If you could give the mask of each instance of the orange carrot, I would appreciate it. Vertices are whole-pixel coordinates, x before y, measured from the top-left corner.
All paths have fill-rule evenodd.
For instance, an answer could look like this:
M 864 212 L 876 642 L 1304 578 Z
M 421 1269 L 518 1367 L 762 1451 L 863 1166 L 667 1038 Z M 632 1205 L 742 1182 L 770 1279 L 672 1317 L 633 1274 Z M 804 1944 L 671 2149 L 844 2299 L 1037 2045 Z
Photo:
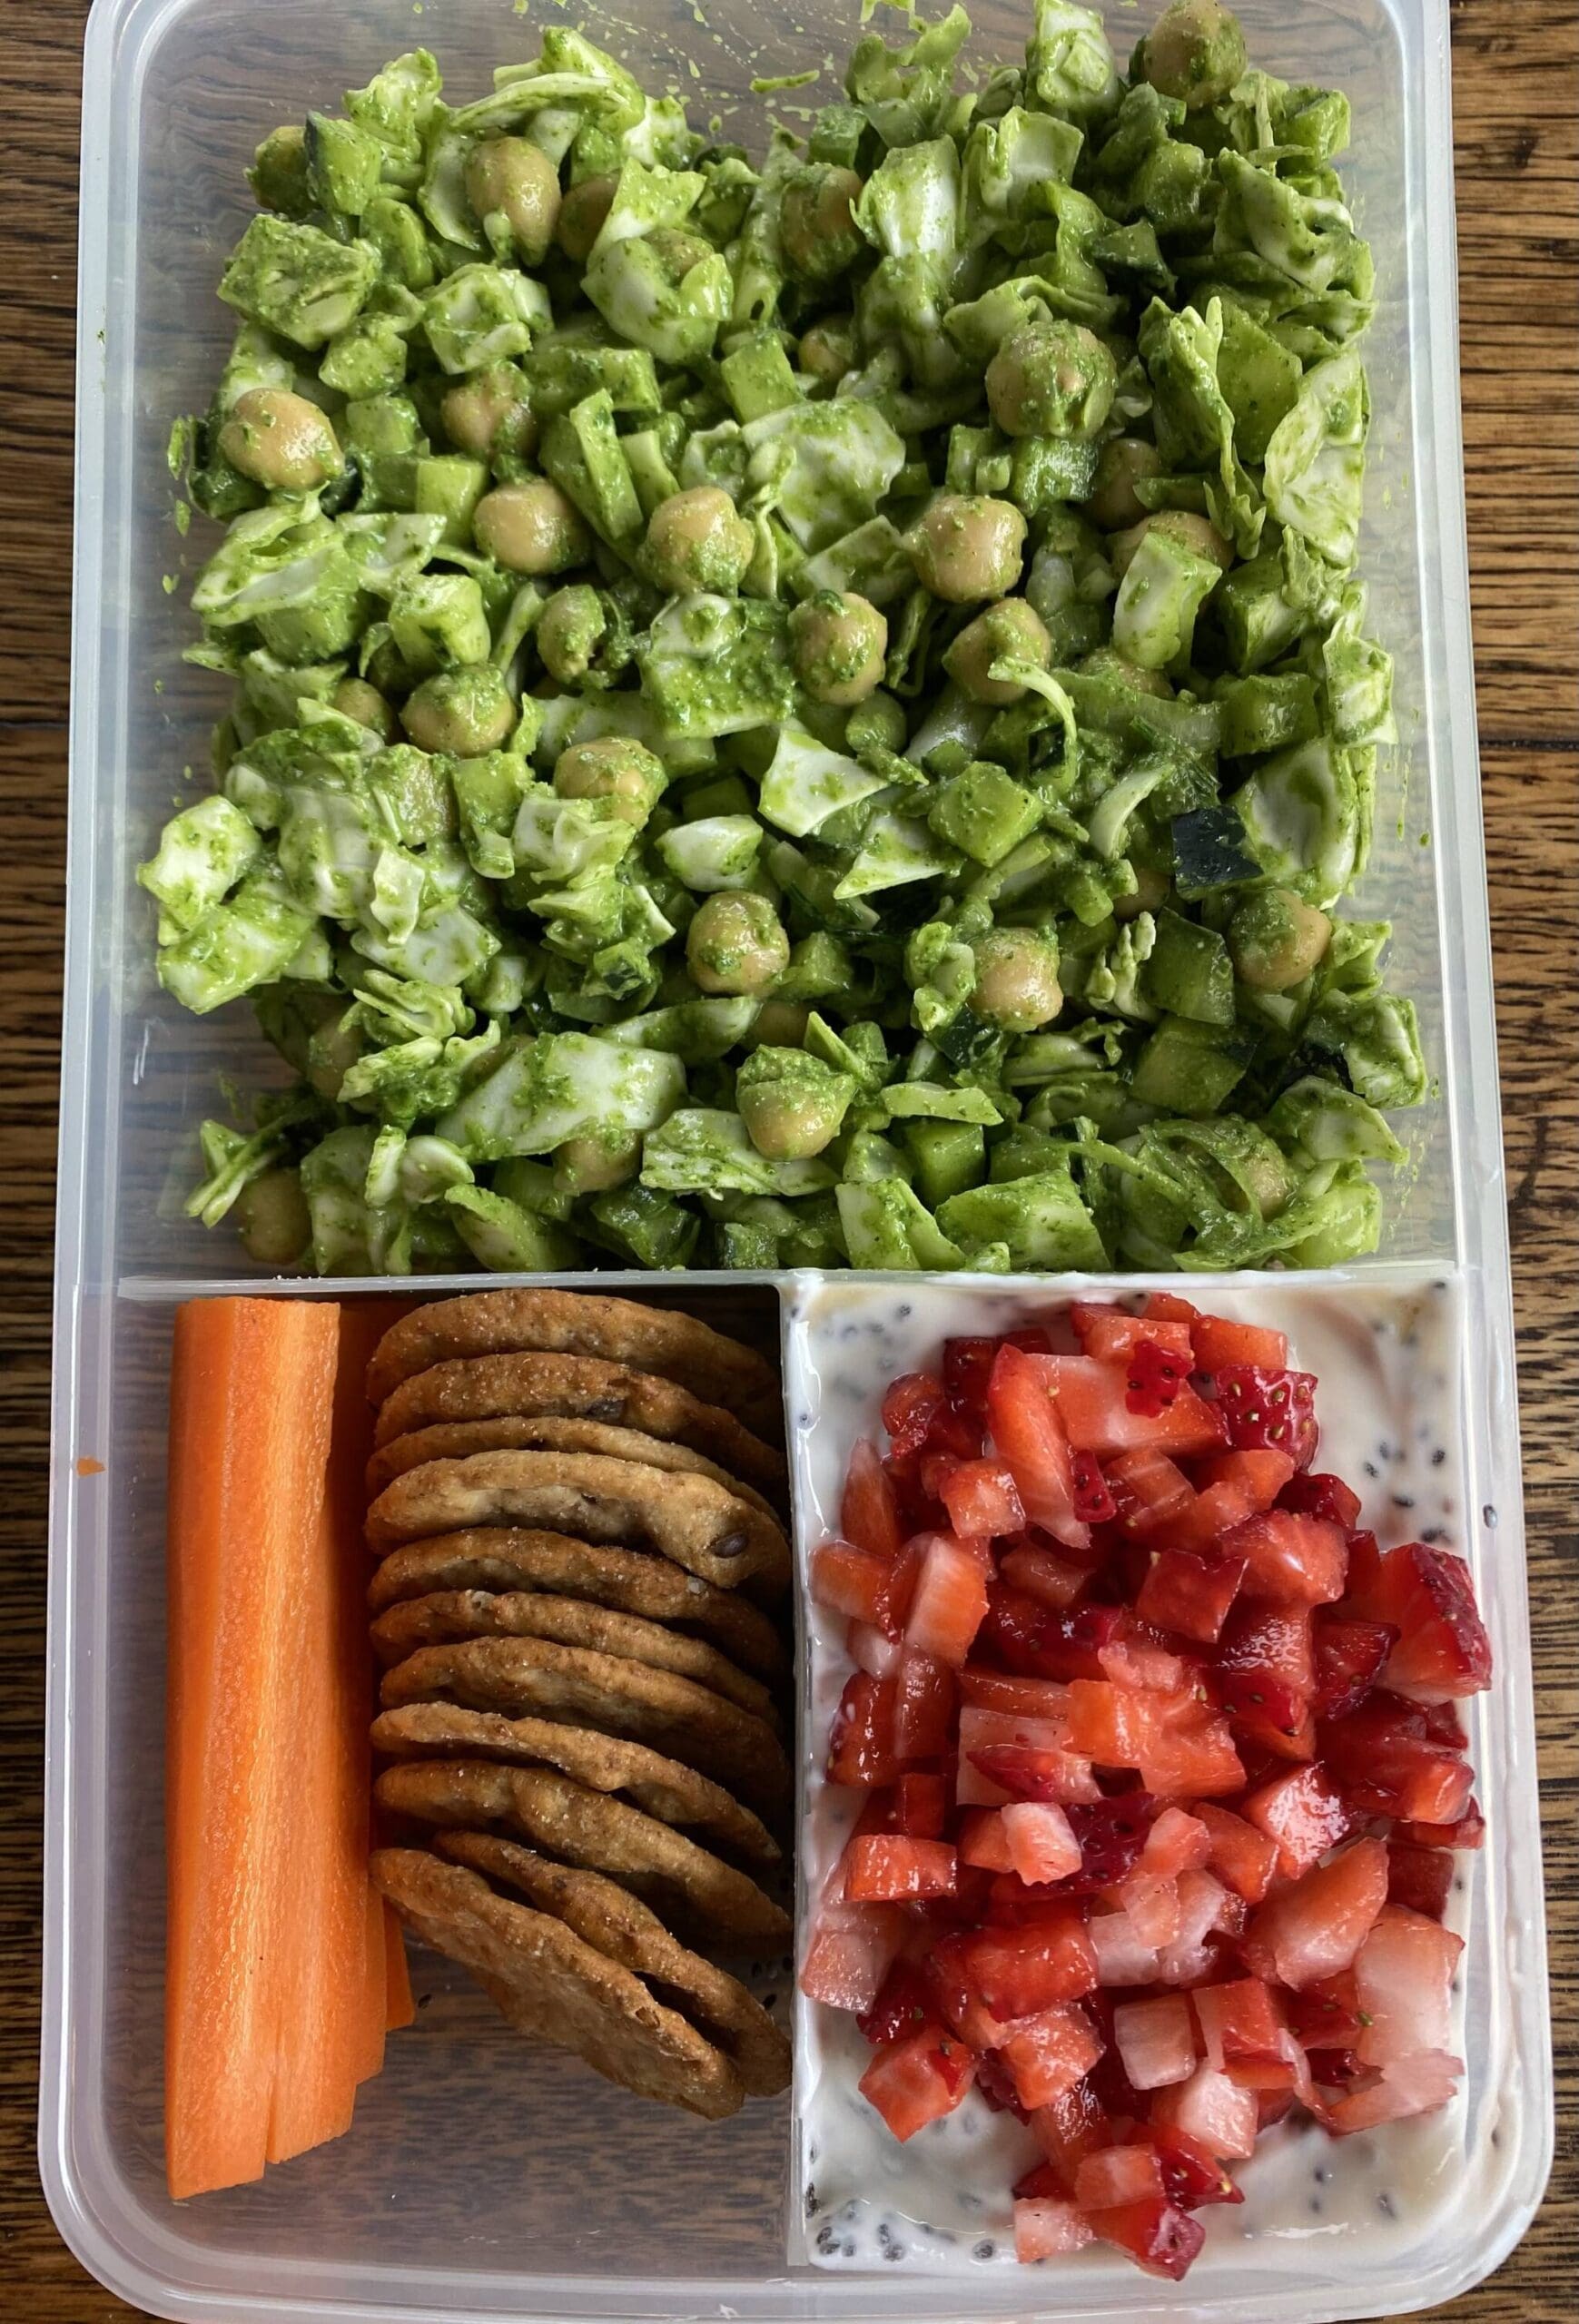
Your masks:
M 258 2178 L 265 2167 L 283 2021 L 281 1957 L 283 1856 L 296 1827 L 291 1797 L 301 1777 L 301 1674 L 292 1662 L 303 1609 L 303 1582 L 321 1521 L 340 1325 L 332 1305 L 267 1298 L 190 1302 L 177 1312 L 173 1362 L 168 1524 L 169 1640 L 167 1723 L 168 1927 L 166 1987 L 166 2152 L 170 2191 L 177 2198 Z

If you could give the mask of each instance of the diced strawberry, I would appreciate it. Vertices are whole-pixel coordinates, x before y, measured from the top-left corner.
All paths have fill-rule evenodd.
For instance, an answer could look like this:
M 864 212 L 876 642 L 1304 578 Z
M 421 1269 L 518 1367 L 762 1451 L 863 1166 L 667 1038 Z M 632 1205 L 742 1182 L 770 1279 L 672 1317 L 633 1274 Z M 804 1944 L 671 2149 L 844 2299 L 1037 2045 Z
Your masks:
M 935 1419 L 946 1402 L 943 1384 L 933 1374 L 915 1371 L 894 1379 L 882 1403 L 881 1416 L 893 1452 L 902 1457 L 919 1452 L 925 1443 Z
M 895 1907 L 857 1905 L 834 1899 L 823 1902 L 799 1976 L 801 1990 L 809 1998 L 833 2007 L 860 2013 L 872 2009 L 905 1934 L 905 1915 Z
M 1230 1444 L 1237 1450 L 1268 1448 L 1291 1455 L 1299 1470 L 1308 1469 L 1319 1442 L 1319 1430 L 1315 1417 L 1314 1398 L 1317 1383 L 1311 1374 L 1283 1369 L 1271 1370 L 1250 1365 L 1224 1365 L 1214 1372 L 1216 1405 Z
M 1203 1644 L 1217 1641 L 1247 1570 L 1243 1560 L 1235 1558 L 1209 1561 L 1171 1546 L 1159 1552 L 1136 1599 L 1136 1611 L 1143 1620 Z
M 939 1491 L 956 1534 L 997 1538 L 1021 1531 L 1025 1522 L 1024 1512 L 1013 1477 L 1002 1463 L 984 1459 L 957 1462 L 942 1483 Z
M 1007 1582 L 1023 1593 L 1061 1611 L 1070 1606 L 1088 1581 L 1087 1571 L 1064 1560 L 1024 1534 L 1003 1551 L 999 1569 Z
M 1473 1772 L 1456 1748 L 1428 1740 L 1424 1711 L 1398 1699 L 1377 1692 L 1349 1717 L 1325 1724 L 1321 1730 L 1321 1751 L 1337 1785 L 1357 1813 L 1394 1816 L 1401 1822 L 1451 1823 L 1465 1812 L 1471 1794 Z
M 1143 1445 L 1114 1456 L 1105 1472 L 1116 1518 L 1128 1532 L 1144 1538 L 1173 1529 L 1185 1518 L 1196 1501 L 1194 1490 L 1174 1460 L 1158 1447 Z
M 1155 1417 L 1129 1410 L 1126 1372 L 1121 1365 L 1090 1357 L 1050 1355 L 1027 1357 L 1044 1392 L 1056 1397 L 1070 1442 L 1106 1461 L 1107 1456 L 1149 1444 L 1177 1458 L 1214 1451 L 1230 1442 L 1226 1424 L 1215 1405 L 1206 1403 L 1189 1384 L 1180 1385 L 1171 1403 Z
M 1105 2045 L 1086 2014 L 1076 2005 L 1061 2004 L 1018 2021 L 998 2053 L 1012 2077 L 1018 2103 L 1028 2112 L 1050 2103 L 1081 2082 L 1100 2056 Z
M 827 1774 L 831 1783 L 865 1788 L 892 1783 L 902 1770 L 894 1747 L 893 1731 L 896 1679 L 875 1679 L 864 1671 L 856 1671 L 845 1684 L 833 1723 Z
M 1102 1471 L 1093 1453 L 1076 1449 L 1071 1455 L 1075 1516 L 1090 1525 L 1112 1521 L 1116 1513 L 1116 1506 Z
M 1309 1763 L 1293 1769 L 1248 1796 L 1242 1804 L 1244 1817 L 1276 1843 L 1278 1870 L 1288 1878 L 1298 1879 L 1350 1832 L 1354 1821 L 1349 1808 L 1322 1767 Z
M 1245 2159 L 1253 2154 L 1258 2128 L 1255 2094 L 1243 2090 L 1209 2064 L 1200 2064 L 1188 2081 L 1161 2091 L 1152 2102 L 1152 2119 L 1188 2132 L 1220 2161 Z
M 1190 1329 L 1188 1324 L 1131 1315 L 1116 1306 L 1077 1301 L 1070 1308 L 1070 1321 L 1085 1355 L 1124 1364 L 1144 1339 L 1183 1360 L 1185 1374 L 1194 1368 Z
M 1417 1698 L 1408 1698 L 1409 1702 L 1418 1709 L 1424 1719 L 1426 1738 L 1435 1744 L 1458 1751 L 1466 1751 L 1468 1744 L 1468 1737 L 1455 1699 L 1422 1703 Z
M 901 1761 L 929 1760 L 945 1756 L 952 1747 L 957 1686 L 949 1666 L 907 1644 L 893 1678 L 893 1746 Z
M 1139 1791 L 1101 1798 L 1070 1810 L 1070 1821 L 1081 1847 L 1081 1887 L 1110 1887 L 1124 1880 L 1139 1861 L 1157 1810 L 1150 1796 Z
M 944 1843 L 893 1835 L 861 1837 L 851 1841 L 845 1894 L 850 1902 L 898 1903 L 952 1895 L 956 1884 L 956 1851 Z
M 987 1611 L 982 1632 L 982 1644 L 996 1652 L 1012 1673 L 1067 1682 L 1078 1677 L 1097 1678 L 1102 1674 L 1098 1650 L 1116 1635 L 1125 1621 L 1121 1608 L 1089 1603 L 1061 1612 L 1025 1595 L 1001 1580 L 989 1583 Z
M 1326 2112 L 1327 2126 L 1337 2136 L 1373 2130 L 1384 2124 L 1436 2110 L 1451 2101 L 1464 2071 L 1463 2062 L 1444 2051 L 1423 2053 L 1392 2063 L 1367 2082 L 1334 2101 Z
M 1388 1842 L 1388 1903 L 1418 1912 L 1438 1922 L 1443 1918 L 1456 1875 L 1452 1854 L 1446 1849 L 1418 1847 L 1404 1845 L 1395 1839 Z
M 846 1542 L 830 1541 L 813 1552 L 810 1567 L 810 1583 L 813 1598 L 822 1605 L 868 1625 L 876 1625 L 883 1611 L 893 1569 L 891 1561 Z
M 1140 1942 L 1159 1952 L 1178 1937 L 1181 1924 L 1178 1878 L 1149 1873 L 1138 1868 L 1110 1895 L 1126 1913 Z
M 1014 1871 L 1008 1834 L 1000 1808 L 971 1807 L 962 1810 L 958 1845 L 961 1862 L 995 1873 Z
M 1093 1913 L 1088 1926 L 1103 1990 L 1155 1984 L 1160 1960 L 1160 1946 L 1147 1940 L 1129 1911 L 1119 1909 Z
M 1302 1735 L 1314 1680 L 1310 1620 L 1305 1612 L 1240 1601 L 1229 1612 L 1218 1644 L 1212 1679 L 1215 1694 L 1247 1738 L 1280 1756 L 1310 1756 L 1314 1739 Z
M 1353 2043 L 1362 2028 L 1352 1968 L 1314 1982 L 1302 1991 L 1288 1996 L 1288 2009 L 1290 2029 L 1297 2042 L 1311 2052 L 1346 2048 Z
M 1067 1723 L 1068 1689 L 1063 1683 L 1030 1676 L 1008 1674 L 970 1662 L 960 1673 L 959 1680 L 962 1701 L 968 1707 L 992 1710 L 1008 1717 L 1056 1721 L 1062 1734 Z
M 1323 1519 L 1338 1524 L 1350 1532 L 1357 1526 L 1362 1506 L 1360 1499 L 1342 1480 L 1329 1473 L 1308 1472 L 1292 1476 L 1278 1493 L 1278 1505 L 1293 1512 Z
M 1031 1801 L 1040 1804 L 1064 1803 L 1094 1797 L 1099 1789 L 1090 1773 L 1090 1761 L 1056 1747 L 1034 1748 L 1013 1744 L 988 1744 L 970 1749 L 964 1758 L 993 1795 L 995 1802 Z M 962 1802 L 974 1797 L 978 1786 L 962 1782 L 956 1796 Z
M 859 1669 L 879 1679 L 890 1677 L 897 1667 L 903 1652 L 901 1642 L 889 1638 L 883 1630 L 872 1623 L 853 1620 L 846 1625 L 846 1647 L 851 1659 Z
M 1146 1319 L 1182 1323 L 1192 1328 L 1199 1312 L 1193 1305 L 1180 1295 L 1168 1291 L 1159 1290 L 1148 1294 L 1142 1304 L 1141 1313 Z
M 1393 1624 L 1401 1633 L 1386 1667 L 1383 1681 L 1389 1690 L 1428 1703 L 1466 1697 L 1489 1686 L 1492 1673 L 1491 1645 L 1476 1607 L 1469 1569 L 1462 1558 L 1426 1544 L 1411 1541 L 1379 1555 L 1374 1572 L 1362 1571 L 1350 1584 L 1348 1611 L 1362 1619 Z
M 1242 1817 L 1211 1802 L 1201 1802 L 1191 1811 L 1205 1827 L 1209 1836 L 1209 1866 L 1235 1894 L 1248 1904 L 1258 1904 L 1266 1895 L 1276 1864 L 1276 1844 Z
M 1105 1680 L 1081 1679 L 1070 1684 L 1067 1714 L 1069 1745 L 1100 1766 L 1111 1768 L 1139 1768 L 1150 1743 L 1153 1726 L 1145 1698 L 1140 1690 L 1121 1689 Z
M 1209 1857 L 1210 1839 L 1205 1824 L 1196 1817 L 1174 1806 L 1165 1806 L 1149 1828 L 1137 1869 L 1154 1876 L 1173 1876 L 1182 1872 L 1204 1867 Z
M 1073 1906 L 1051 1910 L 1038 1923 L 1016 1929 L 991 1928 L 967 1933 L 961 1940 L 961 1955 L 965 1973 L 981 1999 L 998 2017 L 1011 2019 L 1030 2015 L 1091 1991 L 1097 1984 L 1096 1959 L 1081 1913 Z
M 863 1437 L 853 1449 L 841 1502 L 840 1533 L 846 1541 L 886 1561 L 898 1555 L 903 1538 L 893 1488 L 871 1441 Z
M 1016 2260 L 1023 2264 L 1078 2251 L 1095 2240 L 1095 2231 L 1075 2203 L 1060 2197 L 1041 2197 L 1014 2201 L 1013 2226 Z
M 1298 1990 L 1349 1967 L 1386 1902 L 1387 1854 L 1381 1841 L 1363 1838 L 1264 1902 L 1250 1921 L 1242 1946 L 1248 1965 L 1258 1975 Z
M 903 1638 L 927 1542 L 940 1537 L 928 1531 L 907 1537 L 885 1570 L 887 1577 L 877 1603 L 873 1619 L 877 1626 L 896 1641 Z
M 1377 1685 L 1399 1633 L 1392 1625 L 1345 1619 L 1324 1609 L 1317 1611 L 1312 1627 L 1317 1686 L 1313 1707 L 1317 1718 L 1338 1718 L 1356 1709 Z
M 1287 1367 L 1288 1348 L 1286 1334 L 1274 1329 L 1235 1322 L 1202 1313 L 1190 1326 L 1196 1369 L 1214 1374 L 1225 1367 L 1280 1371 Z
M 1007 1868 L 1027 1884 L 1056 1882 L 1081 1868 L 1081 1850 L 1064 1812 L 1058 1804 L 1014 1800 L 999 1811 L 1011 1859 Z
M 1209 1797 L 1237 1790 L 1243 1785 L 1244 1768 L 1233 1749 L 1225 1720 L 1212 1717 L 1189 1689 L 1174 1694 L 1117 1688 L 1109 1682 L 1081 1680 L 1070 1686 L 1070 1746 L 1102 1767 L 1140 1769 L 1149 1791 L 1160 1796 Z
M 944 1834 L 950 1805 L 950 1784 L 942 1774 L 910 1771 L 901 1775 L 894 1787 L 892 1823 L 893 1830 L 920 1839 L 941 1839 Z
M 1353 1974 L 1363 2028 L 1353 2046 L 1367 2066 L 1384 2067 L 1398 2059 L 1447 2048 L 1451 2038 L 1451 1986 L 1464 1946 L 1463 1940 L 1427 1916 L 1393 1904 L 1385 1906 L 1356 1957 Z
M 951 1401 L 976 1413 L 985 1411 L 989 1381 L 1000 1347 L 1008 1344 L 1027 1352 L 1046 1353 L 1051 1344 L 1047 1332 L 1040 1327 L 1024 1327 L 996 1337 L 958 1337 L 944 1340 L 942 1356 L 942 1378 Z
M 933 1535 L 928 1538 L 905 1626 L 906 1648 L 954 1666 L 962 1665 L 988 1610 L 987 1579 L 979 1562 L 948 1535 Z
M 1243 2191 L 1236 2186 L 1224 2166 L 1199 2140 L 1175 2126 L 1151 2122 L 1145 2132 L 1158 2154 L 1166 2194 L 1179 2208 L 1189 2211 L 1220 2203 L 1236 2204 L 1244 2202 Z
M 1076 2171 L 1075 2201 L 1084 2211 L 1110 2210 L 1120 2205 L 1143 2202 L 1164 2192 L 1162 2171 L 1156 2150 L 1146 2142 L 1099 2149 L 1081 2162 Z
M 1122 2004 L 1113 2011 L 1114 2037 L 1130 2083 L 1139 2091 L 1150 2091 L 1189 2080 L 1199 2061 L 1189 2002 L 1179 1994 L 1157 1998 Z
M 1041 2194 L 1071 2190 L 1076 2168 L 1084 2155 L 1113 2142 L 1112 2125 L 1089 2078 L 1031 2113 L 1029 2125 L 1047 2162 L 1016 2185 L 1015 2194 Z M 1051 2180 L 1040 2179 L 1043 2168 L 1053 2174 Z M 1034 2174 L 1039 2180 L 1034 2187 L 1028 2182 Z
M 1181 2280 L 1204 2244 L 1204 2231 L 1198 2220 L 1160 2195 L 1144 2201 L 1086 2214 L 1096 2236 L 1127 2252 L 1146 2273 L 1169 2280 Z
M 1171 1408 L 1194 1366 L 1192 1357 L 1169 1349 L 1153 1336 L 1141 1337 L 1129 1352 L 1124 1362 L 1127 1411 L 1150 1418 L 1158 1418 Z
M 1057 1359 L 1030 1354 L 1007 1343 L 1000 1348 L 988 1384 L 987 1407 L 990 1430 L 998 1453 L 1013 1477 L 1026 1516 L 1068 1546 L 1084 1550 L 1090 1543 L 1090 1526 L 1075 1514 L 1073 1473 L 1068 1431 L 1043 1368 Z
M 968 2093 L 974 2076 L 974 2061 L 969 2050 L 934 2024 L 878 2049 L 858 2084 L 861 2093 L 882 2116 L 893 2136 L 903 2143 L 931 2122 L 955 2110 Z
M 1101 1674 L 1120 1686 L 1174 1692 L 1193 1684 L 1194 1667 L 1169 1646 L 1150 1625 L 1138 1620 L 1121 1627 L 1097 1649 L 1097 1659 Z
M 1198 1463 L 1194 1480 L 1202 1494 L 1219 1485 L 1230 1487 L 1244 1502 L 1244 1516 L 1273 1507 L 1296 1473 L 1290 1454 L 1270 1449 L 1249 1449 L 1216 1453 Z
M 1337 1600 L 1343 1594 L 1347 1569 L 1347 1541 L 1342 1529 L 1327 1521 L 1272 1509 L 1249 1517 L 1226 1532 L 1220 1545 L 1223 1556 L 1244 1559 L 1247 1568 L 1242 1586 L 1245 1597 L 1306 1609 Z
M 923 1456 L 913 1454 L 902 1457 L 888 1455 L 880 1465 L 893 1501 L 902 1538 L 906 1540 L 918 1533 L 946 1529 L 946 1512 L 927 1490 L 923 1479 Z
M 1483 1846 L 1485 1828 L 1484 1816 L 1472 1797 L 1464 1813 L 1457 1820 L 1450 1823 L 1405 1822 L 1398 1827 L 1397 1837 L 1411 1845 L 1430 1849 L 1478 1849 Z
M 1229 2060 L 1278 2057 L 1286 2030 L 1282 2014 L 1270 1989 L 1259 1977 L 1248 1977 L 1197 1988 L 1190 1996 L 1208 2063 L 1220 2071 Z
M 1158 1982 L 1176 1986 L 1198 1984 L 1215 1964 L 1207 1941 L 1211 1935 L 1239 1917 L 1239 1904 L 1214 1876 L 1202 1869 L 1185 1869 L 1176 1879 L 1179 1926 L 1160 1950 Z
M 920 1964 L 901 1957 L 892 1965 L 872 2005 L 858 2015 L 857 2022 L 864 2036 L 874 2048 L 891 2043 L 913 2033 L 933 2019 L 934 2012 L 929 1982 Z

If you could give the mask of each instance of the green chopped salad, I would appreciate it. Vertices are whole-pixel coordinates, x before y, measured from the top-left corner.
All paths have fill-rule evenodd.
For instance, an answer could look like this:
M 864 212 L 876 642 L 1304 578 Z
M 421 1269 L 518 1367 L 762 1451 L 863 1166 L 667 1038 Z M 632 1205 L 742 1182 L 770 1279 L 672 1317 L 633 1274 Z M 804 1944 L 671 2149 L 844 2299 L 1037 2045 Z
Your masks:
M 964 10 L 861 33 L 841 96 L 748 154 L 564 25 L 470 102 L 450 103 L 422 49 L 260 146 L 250 179 L 259 205 L 218 286 L 240 327 L 211 405 L 172 440 L 191 500 L 223 530 L 195 582 L 196 663 L 233 684 L 214 743 L 215 791 L 176 814 L 138 877 L 156 905 L 160 982 L 195 1012 L 244 999 L 295 1078 L 238 1126 L 208 1121 L 192 1216 L 232 1219 L 260 1261 L 336 1272 L 624 1264 L 971 1269 L 1327 1265 L 1375 1248 L 1397 1138 L 1387 1118 L 1426 1091 L 1414 1009 L 1385 981 L 1387 928 L 1340 909 L 1366 866 L 1392 678 L 1357 570 L 1369 407 L 1361 353 L 1374 278 L 1335 162 L 1350 133 L 1346 98 L 1258 71 L 1219 0 L 1177 0 L 1120 64 L 1094 11 L 1036 0 L 1023 64 L 970 69 Z

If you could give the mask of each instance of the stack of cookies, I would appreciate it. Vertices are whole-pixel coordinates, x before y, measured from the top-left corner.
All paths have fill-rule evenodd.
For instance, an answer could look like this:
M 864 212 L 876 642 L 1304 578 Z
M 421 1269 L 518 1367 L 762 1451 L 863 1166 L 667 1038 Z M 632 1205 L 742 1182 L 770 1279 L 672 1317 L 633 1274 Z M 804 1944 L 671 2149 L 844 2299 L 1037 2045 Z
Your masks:
M 366 1534 L 379 1563 L 369 1593 L 383 1679 L 372 1741 L 384 1767 L 375 1787 L 384 1823 L 411 1841 L 374 1854 L 376 1882 L 417 1935 L 469 1966 L 512 2024 L 533 2039 L 572 2050 L 613 2082 L 715 2119 L 789 2082 L 786 2038 L 746 1986 L 715 1959 L 783 1953 L 792 1925 L 775 1897 L 792 1782 L 781 1710 L 790 1672 L 781 1403 L 775 1372 L 756 1353 L 686 1315 L 609 1297 L 525 1287 L 447 1300 L 410 1312 L 379 1344 L 368 1377 L 378 1416 Z

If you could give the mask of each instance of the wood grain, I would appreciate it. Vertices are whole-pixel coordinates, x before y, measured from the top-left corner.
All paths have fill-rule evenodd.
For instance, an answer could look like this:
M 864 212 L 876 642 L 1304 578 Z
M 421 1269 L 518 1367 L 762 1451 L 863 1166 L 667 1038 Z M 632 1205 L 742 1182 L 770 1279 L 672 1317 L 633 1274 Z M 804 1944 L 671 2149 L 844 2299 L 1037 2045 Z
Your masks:
M 1465 414 L 1475 632 L 1517 1304 L 1559 2077 L 1559 2154 L 1547 2201 L 1531 2235 L 1493 2280 L 1451 2309 L 1456 2324 L 1563 2324 L 1579 2313 L 1579 1702 L 1574 1682 L 1579 1566 L 1579 1329 L 1573 1288 L 1579 1191 L 1579 1009 L 1574 962 L 1579 926 L 1579 695 L 1576 686 L 1579 413 L 1579 12 L 1570 0 L 1454 0 L 1452 11 Z M 0 1005 L 0 1211 L 7 1228 L 0 1304 L 0 2276 L 5 2309 L 44 2324 L 102 2324 L 133 2313 L 91 2281 L 61 2245 L 42 2203 L 35 2164 L 50 1253 L 64 813 L 77 105 L 84 0 L 6 0 L 3 48 L 8 168 L 0 246 L 0 501 L 11 570 L 0 636 L 0 923 L 5 934 Z

